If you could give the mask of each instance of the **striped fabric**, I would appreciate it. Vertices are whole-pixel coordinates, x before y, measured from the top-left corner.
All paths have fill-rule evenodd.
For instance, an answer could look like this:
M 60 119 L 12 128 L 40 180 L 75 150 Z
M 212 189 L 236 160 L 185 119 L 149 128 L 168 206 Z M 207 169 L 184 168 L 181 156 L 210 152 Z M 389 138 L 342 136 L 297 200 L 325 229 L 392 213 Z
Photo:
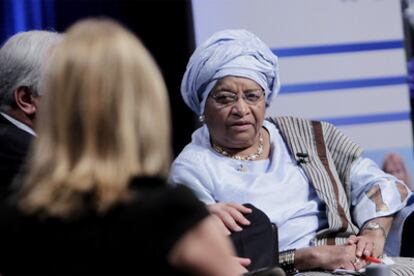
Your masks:
M 349 235 L 358 233 L 359 229 L 352 222 L 349 203 L 350 191 L 349 174 L 352 162 L 358 158 L 362 153 L 362 149 L 331 124 L 324 122 L 319 122 L 293 117 L 277 117 L 269 120 L 275 123 L 278 128 L 292 155 L 298 162 L 313 185 L 318 196 L 326 206 L 326 212 L 329 228 L 320 230 L 317 234 L 313 242 L 315 246 L 330 244 L 343 244 Z M 304 152 L 307 155 L 306 162 L 302 161 Z
M 414 258 L 395 257 L 391 259 L 395 262 L 395 264 L 391 266 L 391 275 L 394 276 L 413 276 L 414 274 Z M 301 272 L 297 275 L 306 276 L 320 276 L 339 275 L 337 274 L 333 274 L 329 272 L 313 271 L 309 271 L 305 272 Z M 355 275 L 353 274 L 340 274 L 343 275 Z M 363 275 L 365 274 L 360 274 Z
M 392 258 L 395 263 L 391 268 L 391 275 L 396 276 L 403 276 L 414 275 L 414 258 L 397 257 L 393 258 Z
M 277 126 L 292 155 L 300 165 L 313 185 L 320 199 L 326 204 L 329 227 L 318 232 L 314 242 L 315 246 L 334 244 L 345 244 L 347 237 L 351 234 L 357 234 L 359 230 L 351 221 L 349 201 L 350 203 L 350 184 L 349 175 L 352 162 L 358 158 L 362 153 L 362 149 L 331 124 L 292 117 L 277 117 L 268 119 Z M 395 264 L 391 266 L 391 275 L 396 276 L 409 276 L 414 275 L 414 258 L 392 258 Z M 312 276 L 335 275 L 328 272 L 308 271 L 310 272 L 300 272 L 300 275 Z M 304 161 L 304 153 L 308 154 Z
M 414 274 L 414 259 L 410 258 L 396 257 L 397 258 L 392 258 L 395 263 L 395 264 L 391 266 L 391 275 L 394 276 L 413 276 Z M 320 276 L 339 275 L 337 274 L 333 274 L 329 272 L 313 271 L 309 271 L 305 272 L 301 272 L 297 275 L 306 276 Z M 340 274 L 343 275 L 356 275 L 354 274 Z M 366 274 L 362 274 L 360 275 L 364 275 Z

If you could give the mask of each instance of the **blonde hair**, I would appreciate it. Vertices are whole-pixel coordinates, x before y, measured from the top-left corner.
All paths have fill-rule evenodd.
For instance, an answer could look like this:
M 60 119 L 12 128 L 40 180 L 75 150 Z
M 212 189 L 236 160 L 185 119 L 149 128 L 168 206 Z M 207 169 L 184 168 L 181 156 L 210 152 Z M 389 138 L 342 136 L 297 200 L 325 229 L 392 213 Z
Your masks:
M 87 19 L 77 23 L 69 29 L 64 40 L 56 49 L 49 65 L 44 83 L 45 97 L 42 101 L 37 127 L 38 133 L 33 149 L 28 172 L 21 194 L 19 203 L 23 211 L 30 213 L 40 213 L 51 216 L 69 217 L 77 214 L 90 205 L 99 212 L 103 212 L 116 203 L 129 200 L 131 193 L 128 189 L 128 183 L 132 176 L 166 176 L 171 161 L 169 107 L 166 89 L 162 76 L 150 54 L 136 37 L 117 23 L 107 19 Z

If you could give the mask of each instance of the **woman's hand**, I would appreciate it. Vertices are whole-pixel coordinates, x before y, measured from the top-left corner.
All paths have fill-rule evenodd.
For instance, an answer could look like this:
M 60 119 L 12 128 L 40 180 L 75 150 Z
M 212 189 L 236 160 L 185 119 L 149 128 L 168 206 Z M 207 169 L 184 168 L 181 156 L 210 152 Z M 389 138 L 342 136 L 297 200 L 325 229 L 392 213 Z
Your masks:
M 356 256 L 360 258 L 364 256 L 372 256 L 376 258 L 382 255 L 384 247 L 385 242 L 385 238 L 381 231 L 364 231 L 361 235 L 357 236 L 353 235 L 348 238 L 348 244 L 352 245 L 356 245 Z
M 242 231 L 242 226 L 250 225 L 250 221 L 245 218 L 244 214 L 253 212 L 252 210 L 240 204 L 236 203 L 216 203 L 214 204 L 207 205 L 207 207 L 210 212 L 214 217 L 218 218 L 217 221 L 219 222 L 220 226 L 227 235 L 231 234 L 230 230 L 231 231 L 237 232 Z
M 379 217 L 369 221 L 364 225 L 369 225 L 369 223 L 378 224 L 382 226 L 374 229 L 367 227 L 363 228 L 358 236 L 353 235 L 348 238 L 348 244 L 355 244 L 357 247 L 356 255 L 359 257 L 366 256 L 371 256 L 377 258 L 383 255 L 384 246 L 385 244 L 386 236 L 391 226 L 393 220 L 393 216 L 388 216 L 384 217 Z
M 295 267 L 300 270 L 321 269 L 332 271 L 339 268 L 351 270 L 358 270 L 366 266 L 368 264 L 363 259 L 357 258 L 356 253 L 356 245 L 332 245 L 316 247 L 310 247 L 296 250 L 295 259 Z

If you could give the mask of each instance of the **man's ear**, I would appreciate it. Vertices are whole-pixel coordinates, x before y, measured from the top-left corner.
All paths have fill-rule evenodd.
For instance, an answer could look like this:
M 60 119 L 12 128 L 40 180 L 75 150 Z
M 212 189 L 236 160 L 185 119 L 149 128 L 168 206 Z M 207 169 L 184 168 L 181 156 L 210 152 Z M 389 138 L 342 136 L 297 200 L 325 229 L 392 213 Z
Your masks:
M 29 117 L 30 117 L 34 116 L 37 110 L 37 106 L 34 100 L 34 97 L 32 91 L 29 87 L 25 86 L 19 86 L 14 93 L 15 102 L 19 109 L 20 109 Z

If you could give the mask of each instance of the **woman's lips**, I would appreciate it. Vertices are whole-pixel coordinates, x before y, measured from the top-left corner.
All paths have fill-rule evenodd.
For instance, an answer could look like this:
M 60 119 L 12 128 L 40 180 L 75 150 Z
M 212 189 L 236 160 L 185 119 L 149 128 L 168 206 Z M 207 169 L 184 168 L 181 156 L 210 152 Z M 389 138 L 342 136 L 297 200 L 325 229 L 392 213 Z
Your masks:
M 251 123 L 243 122 L 237 122 L 239 123 L 235 123 L 231 125 L 231 129 L 235 130 L 233 131 L 242 132 L 248 130 L 252 125 Z

